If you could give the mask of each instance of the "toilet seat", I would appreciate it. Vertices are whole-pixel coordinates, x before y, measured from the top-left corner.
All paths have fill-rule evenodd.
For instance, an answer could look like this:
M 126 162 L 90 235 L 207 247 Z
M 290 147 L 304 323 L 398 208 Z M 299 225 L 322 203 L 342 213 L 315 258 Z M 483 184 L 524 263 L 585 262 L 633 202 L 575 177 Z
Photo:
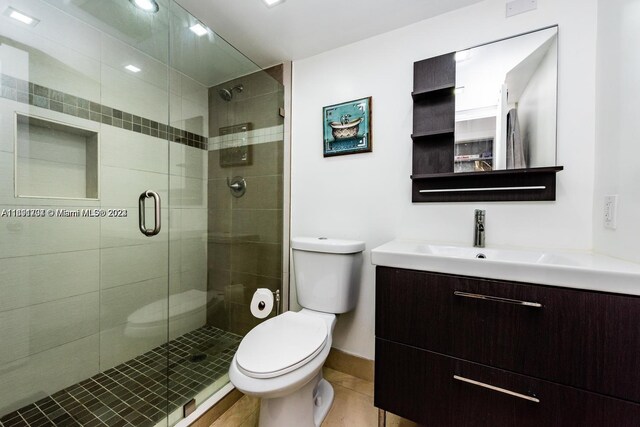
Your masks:
M 246 375 L 253 378 L 273 378 L 290 372 L 305 364 L 319 354 L 327 344 L 328 331 L 326 322 L 322 318 L 294 312 L 286 312 L 260 324 L 250 331 L 242 340 L 236 354 L 236 360 L 239 370 Z

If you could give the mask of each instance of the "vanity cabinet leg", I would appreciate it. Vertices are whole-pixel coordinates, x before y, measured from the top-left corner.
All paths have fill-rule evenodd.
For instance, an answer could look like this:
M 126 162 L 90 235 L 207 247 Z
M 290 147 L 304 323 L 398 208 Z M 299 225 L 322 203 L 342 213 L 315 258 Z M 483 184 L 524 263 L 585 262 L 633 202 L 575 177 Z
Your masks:
M 383 409 L 378 409 L 378 427 L 386 427 L 386 411 L 382 410 Z

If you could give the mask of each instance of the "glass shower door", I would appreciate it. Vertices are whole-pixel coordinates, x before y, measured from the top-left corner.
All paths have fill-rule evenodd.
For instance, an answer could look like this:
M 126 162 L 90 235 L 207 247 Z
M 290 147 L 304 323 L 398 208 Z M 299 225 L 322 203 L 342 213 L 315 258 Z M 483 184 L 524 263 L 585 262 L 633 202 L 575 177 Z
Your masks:
M 281 67 L 264 71 L 171 0 L 157 0 L 158 10 L 144 11 L 134 5 L 152 2 L 85 0 L 0 0 L 0 427 L 19 425 L 83 425 L 144 426 L 172 425 L 182 418 L 184 405 L 194 400 L 197 405 L 228 384 L 227 368 L 243 335 L 264 319 L 253 318 L 248 308 L 253 293 L 260 287 L 276 292 L 282 288 L 283 148 Z M 234 183 L 243 183 L 245 191 L 238 191 Z
M 169 124 L 168 2 L 159 2 L 160 10 L 152 15 L 138 10 L 128 2 L 118 2 L 120 12 L 133 12 L 137 20 L 120 23 L 116 20 L 118 13 L 109 15 L 114 6 L 100 2 L 93 2 L 96 16 L 109 20 L 102 38 L 102 100 L 113 112 L 112 122 L 103 126 L 103 141 L 101 145 L 102 189 L 101 205 L 108 215 L 101 219 L 100 279 L 100 369 L 103 380 L 113 387 L 114 404 L 130 417 L 127 421 L 134 426 L 153 426 L 158 423 L 167 424 L 167 369 L 169 258 Z M 137 38 L 123 40 L 112 35 L 126 32 L 135 33 Z
M 162 220 L 167 223 L 169 194 L 168 89 L 168 3 L 162 3 L 158 14 L 150 15 L 135 8 L 131 2 L 32 0 L 0 0 L 0 19 L 0 425 L 118 425 L 151 426 L 167 422 L 168 260 L 168 226 L 151 238 L 140 232 L 138 212 L 140 194 L 150 189 L 158 193 L 162 202 Z M 154 205 L 146 198 L 147 228 L 154 228 Z

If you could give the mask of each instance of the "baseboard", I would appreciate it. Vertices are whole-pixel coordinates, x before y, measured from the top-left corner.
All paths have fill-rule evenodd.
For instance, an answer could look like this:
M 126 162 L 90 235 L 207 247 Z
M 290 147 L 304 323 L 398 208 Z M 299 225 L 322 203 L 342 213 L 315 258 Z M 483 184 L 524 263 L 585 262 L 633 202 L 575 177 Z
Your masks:
M 199 418 L 189 426 L 192 427 L 208 427 L 214 422 L 232 406 L 245 394 L 243 394 L 235 388 L 224 397 Z
M 373 382 L 374 378 L 374 361 L 350 354 L 336 348 L 332 348 L 325 363 L 326 367 L 363 379 L 367 381 Z

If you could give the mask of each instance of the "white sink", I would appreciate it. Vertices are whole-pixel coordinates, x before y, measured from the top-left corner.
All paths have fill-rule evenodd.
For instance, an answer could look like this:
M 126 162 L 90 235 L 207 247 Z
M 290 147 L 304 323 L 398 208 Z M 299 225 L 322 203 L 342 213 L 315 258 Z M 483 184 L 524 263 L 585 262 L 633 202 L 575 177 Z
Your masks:
M 543 252 L 502 249 L 453 246 L 426 244 L 419 244 L 416 248 L 417 253 L 441 257 L 468 258 L 472 258 L 493 260 L 517 262 L 536 263 L 543 262 L 549 255 Z
M 640 265 L 593 253 L 499 248 L 476 248 L 469 246 L 441 245 L 408 240 L 394 240 L 372 250 L 372 263 L 375 265 L 462 275 L 542 284 L 636 295 L 640 295 Z

